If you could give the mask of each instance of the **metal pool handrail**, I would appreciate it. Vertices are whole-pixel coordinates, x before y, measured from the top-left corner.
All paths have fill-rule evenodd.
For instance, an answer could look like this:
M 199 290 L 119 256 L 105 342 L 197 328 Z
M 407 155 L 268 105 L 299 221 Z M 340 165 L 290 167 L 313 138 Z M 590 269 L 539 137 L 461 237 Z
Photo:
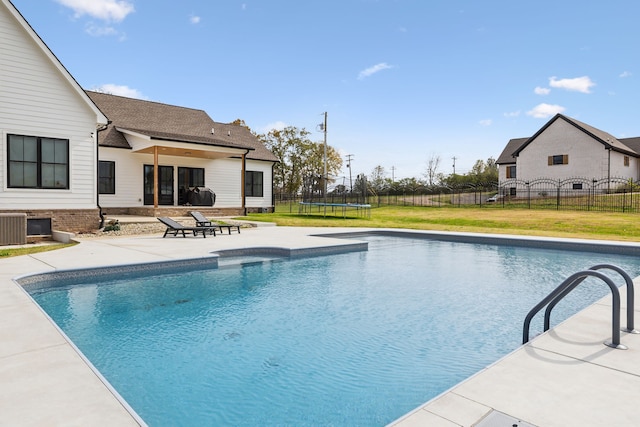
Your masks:
M 531 320 L 541 309 L 557 299 L 565 296 L 571 291 L 565 292 L 567 288 L 571 288 L 571 290 L 584 281 L 589 276 L 598 278 L 606 283 L 610 288 L 612 295 L 612 341 L 603 343 L 610 347 L 618 349 L 626 349 L 628 348 L 620 343 L 620 297 L 619 290 L 610 278 L 599 272 L 591 269 L 578 272 L 572 275 L 564 281 L 528 313 L 525 319 L 523 329 L 523 345 L 529 341 L 529 333 Z
M 632 278 L 621 268 L 610 264 L 601 264 L 590 267 L 589 270 L 594 270 L 609 269 L 617 272 L 624 278 L 627 289 L 627 327 L 621 331 L 637 334 L 640 332 L 634 329 L 634 287 Z M 544 332 L 550 329 L 550 318 L 551 312 L 557 303 L 574 289 L 587 277 L 585 277 L 576 281 L 564 291 L 549 303 L 545 311 L 544 324 Z

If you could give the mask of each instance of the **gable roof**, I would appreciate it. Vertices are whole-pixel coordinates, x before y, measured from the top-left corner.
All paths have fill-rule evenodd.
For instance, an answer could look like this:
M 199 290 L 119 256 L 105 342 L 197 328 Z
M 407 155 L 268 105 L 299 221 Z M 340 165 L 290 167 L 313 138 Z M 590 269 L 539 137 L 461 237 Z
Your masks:
M 278 161 L 276 157 L 246 128 L 239 125 L 219 123 L 212 120 L 205 111 L 201 110 L 136 99 L 96 92 L 87 91 L 88 95 L 108 117 L 111 123 L 100 135 L 100 146 L 123 148 L 132 148 L 125 137 L 126 133 L 140 134 L 155 140 L 170 141 L 206 145 L 212 147 L 223 147 L 247 150 L 247 159 Z
M 10 0 L 0 0 L 0 5 L 4 6 L 9 13 L 24 30 L 28 36 L 32 39 L 35 44 L 44 54 L 63 77 L 69 84 L 72 89 L 92 111 L 96 116 L 96 122 L 97 128 L 107 124 L 108 120 L 100 110 L 88 96 L 79 84 L 39 36 L 23 16 L 11 2 Z
M 579 121 L 560 114 L 557 114 L 531 137 L 522 143 L 517 149 L 512 152 L 512 156 L 515 157 L 549 127 L 557 120 L 563 120 L 591 137 L 605 146 L 605 148 L 610 149 L 635 156 L 638 156 L 638 152 L 633 150 L 612 135 L 608 133 Z
M 511 139 L 498 158 L 495 164 L 507 164 L 511 163 L 516 164 L 515 156 L 512 154 L 527 141 L 531 138 L 525 137 L 523 138 L 519 138 Z
M 636 153 L 640 154 L 640 137 L 634 137 L 630 138 L 620 138 L 619 141 L 623 144 L 628 147 Z

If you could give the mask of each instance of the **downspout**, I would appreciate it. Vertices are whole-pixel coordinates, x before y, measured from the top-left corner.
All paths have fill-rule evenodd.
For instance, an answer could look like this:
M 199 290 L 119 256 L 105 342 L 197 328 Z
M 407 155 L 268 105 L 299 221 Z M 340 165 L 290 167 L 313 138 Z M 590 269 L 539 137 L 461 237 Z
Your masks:
M 248 150 L 242 154 L 241 179 L 241 207 L 243 210 L 243 214 L 245 217 L 247 213 L 246 208 L 246 193 L 245 189 L 246 179 L 246 155 L 250 152 Z
M 109 119 L 106 124 L 96 128 L 96 139 L 95 137 L 96 145 L 96 203 L 99 210 L 100 224 L 99 229 L 105 228 L 104 227 L 105 218 L 100 204 L 99 181 L 99 132 L 104 130 L 112 123 Z
M 275 214 L 275 208 L 276 196 L 274 190 L 274 178 L 275 162 L 272 163 L 271 180 L 271 187 L 272 201 L 273 211 Z

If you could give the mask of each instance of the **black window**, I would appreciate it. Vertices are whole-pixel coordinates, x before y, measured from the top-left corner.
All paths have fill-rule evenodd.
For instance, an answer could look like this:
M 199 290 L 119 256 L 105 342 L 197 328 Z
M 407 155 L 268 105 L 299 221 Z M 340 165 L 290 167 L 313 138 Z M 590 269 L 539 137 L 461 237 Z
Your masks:
M 549 166 L 556 165 L 564 165 L 569 163 L 568 160 L 568 155 L 554 155 L 548 157 L 548 164 Z
M 572 186 L 573 189 L 576 190 L 582 190 L 583 188 L 583 187 L 582 183 L 573 183 Z
M 115 194 L 115 162 L 111 161 L 100 161 L 99 165 L 98 188 L 99 194 Z
M 200 168 L 178 167 L 178 184 L 179 188 L 192 187 L 204 187 L 205 184 L 204 177 L 205 168 Z
M 8 187 L 15 188 L 69 189 L 69 141 L 64 139 L 49 138 L 9 134 L 8 139 Z
M 510 178 L 515 179 L 516 177 L 516 166 L 507 166 L 506 171 L 506 178 Z
M 255 171 L 245 171 L 245 195 L 248 197 L 263 197 L 263 172 Z

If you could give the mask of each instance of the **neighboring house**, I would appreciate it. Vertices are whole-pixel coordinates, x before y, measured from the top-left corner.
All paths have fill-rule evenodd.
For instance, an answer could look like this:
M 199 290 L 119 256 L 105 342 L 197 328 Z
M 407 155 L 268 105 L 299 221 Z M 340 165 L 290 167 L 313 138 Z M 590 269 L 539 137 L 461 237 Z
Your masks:
M 528 138 L 519 138 L 510 140 L 496 162 L 499 168 L 499 181 L 501 186 L 512 181 L 511 195 L 515 195 L 516 183 L 524 183 L 540 180 L 552 180 L 558 182 L 575 178 L 586 180 L 610 180 L 614 178 L 624 180 L 640 180 L 640 137 L 618 139 L 608 133 L 558 113 L 535 134 Z
M 12 4 L 7 0 L 0 0 L 0 138 L 2 142 L 0 153 L 0 213 L 26 213 L 29 234 L 51 234 L 51 230 L 83 231 L 97 228 L 100 219 L 97 207 L 97 129 L 107 124 L 107 119 Z
M 244 126 L 214 122 L 205 111 L 95 92 L 86 92 L 110 121 L 109 126 L 99 132 L 99 204 L 106 214 L 167 215 L 184 215 L 194 202 L 189 193 L 207 188 L 215 193 L 215 205 L 211 208 L 206 200 L 196 208 L 207 215 L 241 215 L 248 211 L 269 211 L 273 209 L 273 165 L 279 160 Z

